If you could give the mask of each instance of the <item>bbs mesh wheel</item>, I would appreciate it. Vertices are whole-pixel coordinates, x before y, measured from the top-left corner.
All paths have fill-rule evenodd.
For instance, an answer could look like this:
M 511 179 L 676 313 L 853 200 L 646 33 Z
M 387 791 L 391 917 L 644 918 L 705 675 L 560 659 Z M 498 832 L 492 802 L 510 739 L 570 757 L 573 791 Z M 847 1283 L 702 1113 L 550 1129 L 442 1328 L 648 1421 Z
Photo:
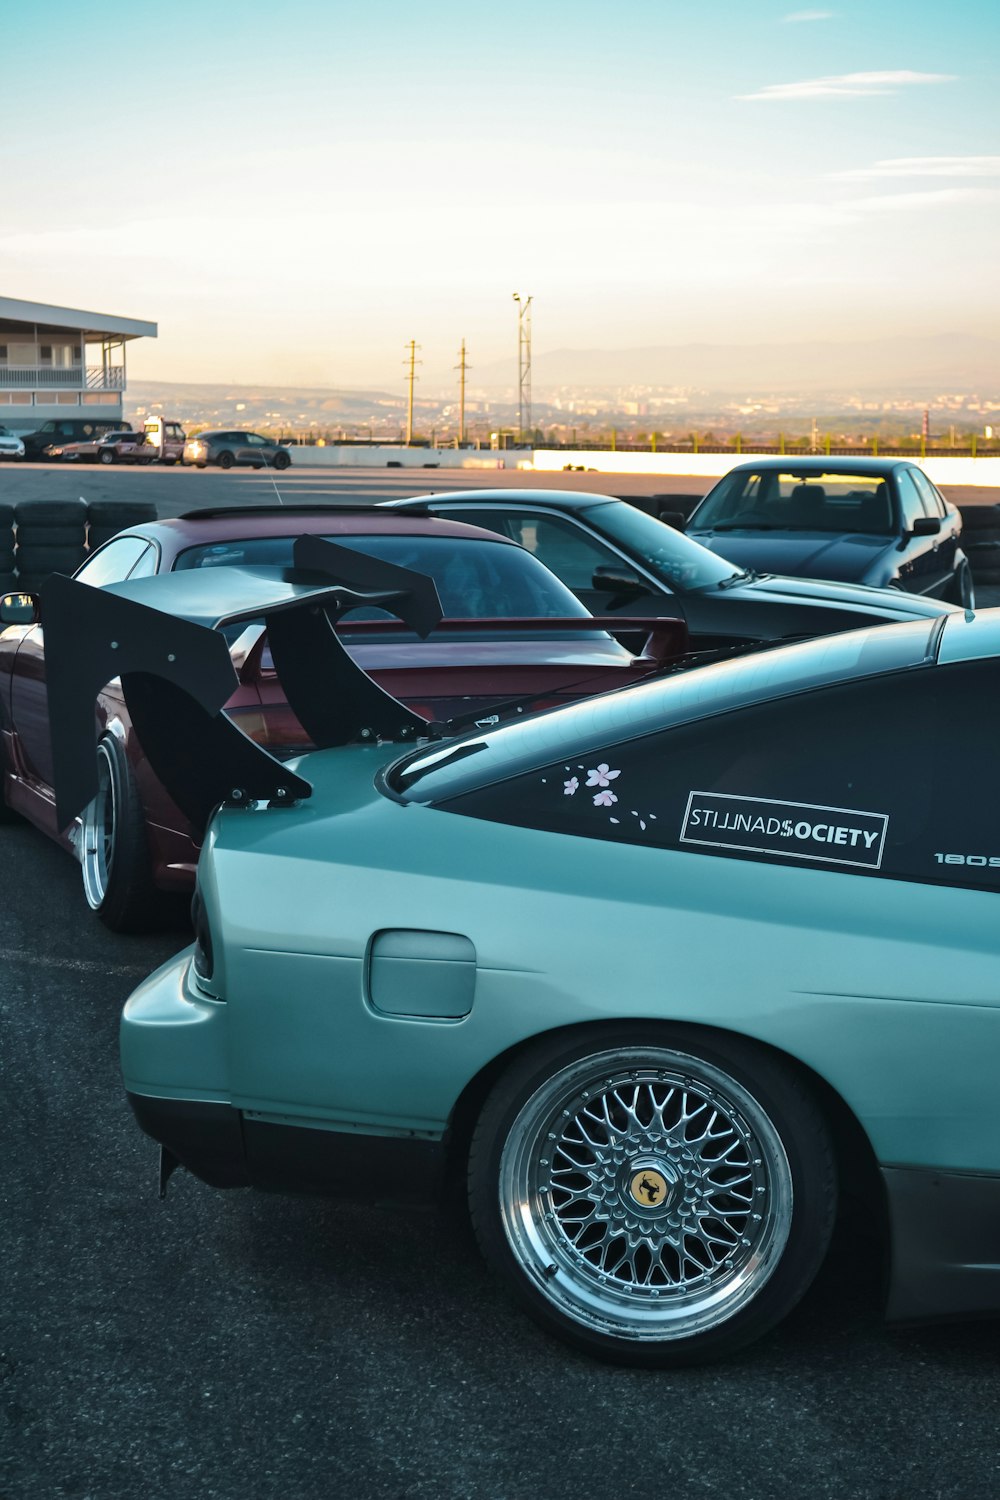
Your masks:
M 537 1321 L 585 1351 L 616 1362 L 649 1365 L 696 1363 L 730 1352 L 768 1331 L 794 1306 L 816 1275 L 831 1235 L 837 1194 L 832 1147 L 822 1116 L 794 1073 L 763 1049 L 741 1039 L 652 1024 L 592 1033 L 587 1041 L 539 1043 L 499 1081 L 484 1108 L 470 1150 L 469 1188 L 472 1217 L 484 1254 Z

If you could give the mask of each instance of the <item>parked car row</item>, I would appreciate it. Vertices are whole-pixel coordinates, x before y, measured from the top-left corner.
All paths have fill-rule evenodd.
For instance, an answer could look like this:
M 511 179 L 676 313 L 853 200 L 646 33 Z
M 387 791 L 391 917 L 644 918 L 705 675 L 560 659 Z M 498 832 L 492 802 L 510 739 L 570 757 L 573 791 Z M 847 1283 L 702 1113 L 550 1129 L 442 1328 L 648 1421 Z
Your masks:
M 32 432 L 18 438 L 0 425 L 0 456 L 50 461 L 148 464 L 155 462 L 188 464 L 204 469 L 209 463 L 225 469 L 237 466 L 287 468 L 292 461 L 287 447 L 260 434 L 240 429 L 208 430 L 188 438 L 179 422 L 158 417 L 147 418 L 139 432 L 105 421 L 69 418 L 48 420 Z
M 1000 1153 L 994 1071 L 1000 830 L 980 794 L 994 767 L 1000 616 L 899 589 L 767 589 L 678 531 L 631 530 L 609 497 L 525 494 L 477 498 L 489 530 L 475 527 L 470 496 L 423 496 L 410 507 L 223 510 L 131 527 L 96 550 L 76 575 L 0 601 L 3 802 L 77 851 L 89 902 L 112 928 L 149 920 L 167 887 L 194 884 L 194 942 L 137 988 L 121 1019 L 121 1068 L 136 1121 L 160 1145 L 160 1191 L 178 1166 L 214 1185 L 424 1200 L 461 1181 L 483 1255 L 531 1317 L 593 1356 L 642 1366 L 720 1358 L 764 1334 L 794 1309 L 824 1262 L 841 1197 L 858 1196 L 885 1248 L 890 1319 L 1000 1312 Z M 565 582 L 546 571 L 546 526 L 559 521 L 557 557 Z M 746 593 L 728 615 L 707 605 Z

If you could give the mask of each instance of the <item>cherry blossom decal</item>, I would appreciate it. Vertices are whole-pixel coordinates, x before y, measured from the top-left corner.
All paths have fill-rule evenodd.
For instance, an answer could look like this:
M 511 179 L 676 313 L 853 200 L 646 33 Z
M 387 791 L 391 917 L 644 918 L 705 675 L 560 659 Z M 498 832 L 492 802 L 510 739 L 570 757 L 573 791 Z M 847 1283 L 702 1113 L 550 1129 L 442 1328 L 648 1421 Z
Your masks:
M 602 761 L 594 767 L 564 765 L 565 778 L 562 784 L 564 797 L 573 797 L 581 787 L 581 774 L 586 770 L 586 780 L 582 784 L 588 789 L 593 791 L 592 804 L 595 809 L 613 809 L 619 804 L 619 797 L 610 787 L 622 774 L 621 769 L 612 769 L 608 762 Z M 655 821 L 656 814 L 630 809 L 630 816 L 636 819 L 640 830 L 647 831 L 648 822 Z M 621 827 L 621 818 L 609 815 L 608 820 L 611 825 Z M 547 778 L 541 778 L 544 785 Z

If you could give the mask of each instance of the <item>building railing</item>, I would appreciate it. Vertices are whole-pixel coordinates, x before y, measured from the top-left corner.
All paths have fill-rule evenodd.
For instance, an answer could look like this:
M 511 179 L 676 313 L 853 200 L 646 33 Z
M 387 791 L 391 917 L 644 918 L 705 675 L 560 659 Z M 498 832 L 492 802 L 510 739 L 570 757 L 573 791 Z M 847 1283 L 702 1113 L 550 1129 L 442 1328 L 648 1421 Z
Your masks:
M 55 390 L 123 391 L 125 387 L 125 366 L 11 367 L 0 364 L 0 390 Z

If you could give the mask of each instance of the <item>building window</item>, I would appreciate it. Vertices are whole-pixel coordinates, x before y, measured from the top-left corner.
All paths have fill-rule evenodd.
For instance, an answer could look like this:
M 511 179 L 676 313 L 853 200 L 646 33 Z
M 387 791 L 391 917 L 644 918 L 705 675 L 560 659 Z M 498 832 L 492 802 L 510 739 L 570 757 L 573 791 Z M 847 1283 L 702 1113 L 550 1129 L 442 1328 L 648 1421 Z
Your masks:
M 46 393 L 46 401 L 53 404 L 66 405 L 79 405 L 79 397 L 77 393 L 56 391 L 50 394 Z
M 9 393 L 8 399 L 11 404 L 25 405 L 29 405 L 33 404 L 33 396 L 31 392 L 19 391 Z

